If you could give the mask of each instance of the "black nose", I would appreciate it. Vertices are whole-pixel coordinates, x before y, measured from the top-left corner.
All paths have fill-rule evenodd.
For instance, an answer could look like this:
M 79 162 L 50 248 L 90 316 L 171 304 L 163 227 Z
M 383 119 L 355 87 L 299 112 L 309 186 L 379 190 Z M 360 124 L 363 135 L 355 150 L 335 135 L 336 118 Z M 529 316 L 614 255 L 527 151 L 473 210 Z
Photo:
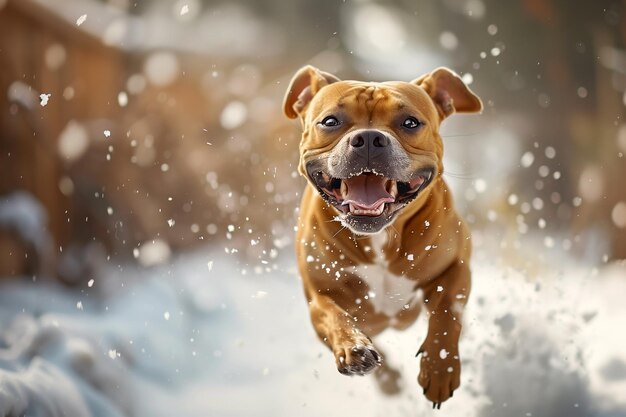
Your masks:
M 350 140 L 350 146 L 357 148 L 365 147 L 368 148 L 380 148 L 385 147 L 389 145 L 389 140 L 387 136 L 383 133 L 379 131 L 375 130 L 364 130 L 366 131 L 361 131 L 354 135 Z
M 383 155 L 387 153 L 390 141 L 387 135 L 380 131 L 376 130 L 362 130 L 356 132 L 349 140 L 349 149 L 350 153 L 366 160 L 368 165 L 376 159 L 380 159 Z

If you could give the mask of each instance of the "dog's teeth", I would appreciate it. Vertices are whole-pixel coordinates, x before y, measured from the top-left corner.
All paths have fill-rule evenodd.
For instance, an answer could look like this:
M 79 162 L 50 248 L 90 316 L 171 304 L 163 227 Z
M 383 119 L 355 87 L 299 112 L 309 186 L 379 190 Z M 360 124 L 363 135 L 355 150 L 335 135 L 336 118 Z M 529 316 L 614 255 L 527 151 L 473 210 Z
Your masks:
M 352 214 L 359 215 L 380 215 L 384 211 L 385 203 L 384 203 L 377 209 L 359 209 L 354 206 L 354 205 L 350 204 L 350 211 Z
M 342 180 L 341 182 L 340 191 L 340 195 L 345 199 L 347 195 L 347 186 L 346 182 Z
M 389 192 L 392 196 L 394 198 L 396 198 L 398 194 L 397 182 L 394 180 L 391 181 L 391 186 Z

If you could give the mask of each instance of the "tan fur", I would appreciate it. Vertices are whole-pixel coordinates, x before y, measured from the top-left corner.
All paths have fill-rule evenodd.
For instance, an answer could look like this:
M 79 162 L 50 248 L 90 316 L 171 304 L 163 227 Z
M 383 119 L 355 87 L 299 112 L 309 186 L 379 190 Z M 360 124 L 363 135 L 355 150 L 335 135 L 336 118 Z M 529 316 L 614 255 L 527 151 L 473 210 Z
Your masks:
M 291 118 L 299 117 L 304 128 L 300 148 L 300 172 L 306 176 L 304 165 L 307 161 L 332 150 L 349 130 L 373 127 L 394 134 L 410 157 L 413 169 L 429 164 L 437 167 L 436 177 L 415 199 L 402 209 L 397 218 L 382 233 L 389 235 L 383 250 L 387 268 L 393 273 L 415 282 L 415 291 L 422 289 L 425 310 L 429 315 L 429 331 L 421 346 L 415 346 L 422 354 L 418 382 L 424 389 L 425 397 L 437 406 L 449 398 L 460 383 L 460 365 L 458 343 L 461 330 L 461 313 L 470 291 L 470 274 L 469 265 L 471 246 L 468 228 L 454 209 L 451 193 L 442 177 L 443 146 L 439 131 L 440 122 L 454 111 L 475 112 L 483 109 L 480 101 L 453 72 L 440 68 L 412 82 L 366 83 L 354 81 L 340 81 L 333 76 L 311 67 L 304 67 L 295 77 L 285 99 L 285 112 Z M 373 370 L 382 360 L 370 338 L 390 327 L 404 329 L 411 325 L 419 315 L 419 303 L 402 310 L 393 318 L 375 310 L 368 296 L 369 287 L 355 272 L 356 266 L 375 262 L 371 236 L 356 235 L 334 220 L 338 212 L 321 198 L 317 190 L 309 183 L 304 192 L 299 216 L 296 246 L 298 263 L 313 325 L 319 337 L 334 353 L 338 369 L 345 374 L 364 374 Z M 345 130 L 332 135 L 315 128 L 317 122 L 324 114 L 338 111 L 348 113 L 352 122 Z M 410 135 L 397 128 L 399 108 L 417 116 L 426 123 L 416 135 Z

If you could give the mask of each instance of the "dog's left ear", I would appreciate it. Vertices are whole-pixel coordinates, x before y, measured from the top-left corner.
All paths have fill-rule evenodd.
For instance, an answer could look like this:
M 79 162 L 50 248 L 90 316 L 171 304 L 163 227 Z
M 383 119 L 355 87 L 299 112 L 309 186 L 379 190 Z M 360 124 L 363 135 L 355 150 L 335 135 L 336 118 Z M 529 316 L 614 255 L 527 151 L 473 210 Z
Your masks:
M 434 102 L 437 108 L 442 120 L 456 112 L 463 113 L 473 113 L 482 111 L 483 107 L 482 103 L 479 97 L 475 95 L 456 73 L 444 67 L 440 67 L 416 79 L 411 82 L 421 87 L 427 92 Z
M 313 97 L 322 88 L 329 84 L 340 81 L 338 78 L 331 74 L 320 70 L 312 66 L 308 65 L 299 70 L 292 79 L 284 97 L 283 105 L 283 109 L 286 116 L 293 119 L 299 116 L 306 107 Z

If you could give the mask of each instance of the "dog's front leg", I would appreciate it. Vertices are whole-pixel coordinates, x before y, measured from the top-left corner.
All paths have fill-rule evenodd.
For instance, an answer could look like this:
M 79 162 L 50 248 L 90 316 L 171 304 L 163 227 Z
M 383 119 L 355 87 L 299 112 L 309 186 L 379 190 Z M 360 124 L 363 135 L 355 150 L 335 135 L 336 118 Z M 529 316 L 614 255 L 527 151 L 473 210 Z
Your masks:
M 423 287 L 424 295 L 424 302 L 429 315 L 429 324 L 427 336 L 417 353 L 421 355 L 420 372 L 417 380 L 424 390 L 425 397 L 433 403 L 433 407 L 439 408 L 442 402 L 451 397 L 454 390 L 460 386 L 460 373 L 461 369 L 458 345 L 462 325 L 461 320 L 461 314 L 470 290 L 470 271 L 466 262 L 457 261 L 442 274 L 434 280 L 430 281 Z
M 345 375 L 364 375 L 372 371 L 382 363 L 382 358 L 373 345 L 371 339 L 358 329 L 353 318 L 344 310 L 337 305 L 330 297 L 323 295 L 316 295 L 309 301 L 309 306 L 312 323 L 320 339 L 331 349 L 334 354 L 338 371 Z

